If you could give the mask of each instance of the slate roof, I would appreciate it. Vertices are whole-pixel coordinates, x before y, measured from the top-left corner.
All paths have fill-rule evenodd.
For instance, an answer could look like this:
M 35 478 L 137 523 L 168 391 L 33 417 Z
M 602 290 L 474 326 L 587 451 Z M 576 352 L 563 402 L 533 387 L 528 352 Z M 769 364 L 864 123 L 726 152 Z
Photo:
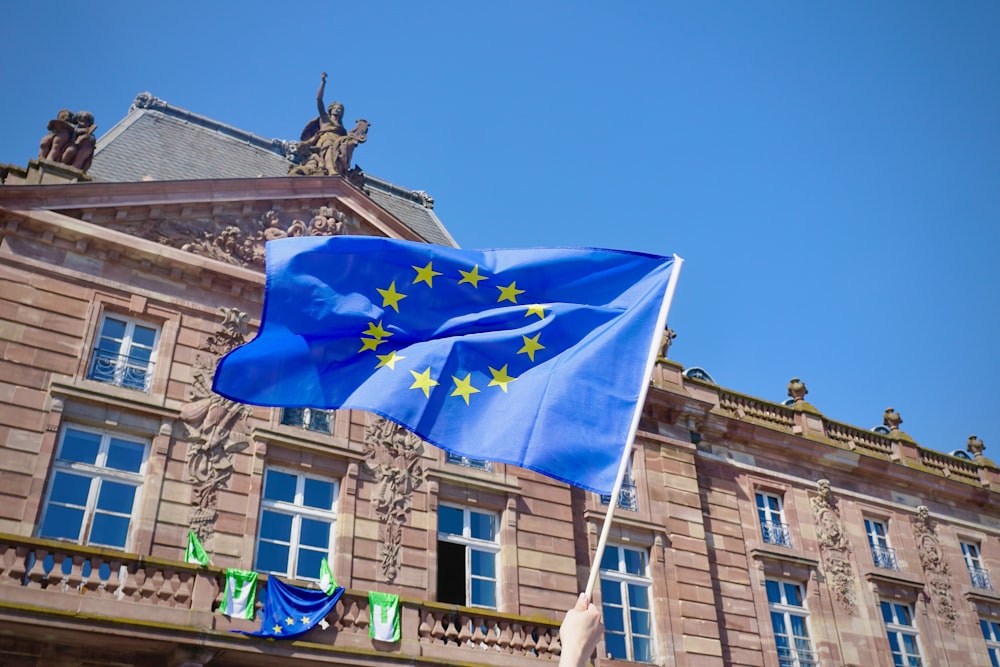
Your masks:
M 280 139 L 267 139 L 169 104 L 147 93 L 141 93 L 135 99 L 126 116 L 98 140 L 92 165 L 87 174 L 96 182 L 121 182 L 283 177 L 287 176 L 294 144 Z M 422 238 L 431 243 L 456 247 L 456 243 L 432 210 L 433 200 L 425 192 L 409 190 L 365 173 L 365 190 L 373 201 L 408 226 Z

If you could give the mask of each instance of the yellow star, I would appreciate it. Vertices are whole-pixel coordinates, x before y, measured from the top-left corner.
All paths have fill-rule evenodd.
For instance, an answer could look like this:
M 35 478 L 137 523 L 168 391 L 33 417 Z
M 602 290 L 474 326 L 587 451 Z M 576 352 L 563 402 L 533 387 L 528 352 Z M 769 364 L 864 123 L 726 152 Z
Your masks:
M 430 288 L 432 285 L 432 281 L 434 276 L 442 275 L 442 273 L 432 270 L 432 262 L 429 262 L 425 267 L 421 268 L 416 266 L 411 267 L 417 271 L 417 277 L 413 280 L 413 284 L 421 282 L 426 282 Z
M 367 331 L 362 332 L 362 335 L 367 335 L 379 339 L 385 338 L 393 335 L 392 332 L 385 331 L 382 325 L 382 320 L 380 320 L 377 325 L 373 322 L 369 322 Z
M 427 367 L 425 371 L 418 373 L 412 370 L 410 371 L 416 381 L 408 389 L 419 389 L 423 390 L 425 397 L 429 398 L 430 388 L 439 384 L 438 382 L 430 378 L 430 367 Z
M 407 357 L 401 355 L 397 355 L 396 351 L 392 351 L 385 355 L 376 355 L 380 361 L 376 368 L 386 366 L 393 370 L 396 362 Z
M 309 624 L 310 622 L 310 618 L 306 616 L 302 616 L 300 620 L 302 624 Z
M 378 345 L 388 342 L 386 340 L 382 340 L 375 338 L 361 338 L 362 344 L 362 348 L 357 352 L 362 352 L 366 350 L 377 350 Z
M 395 280 L 390 285 L 388 289 L 377 288 L 377 291 L 382 295 L 383 299 L 382 307 L 390 306 L 398 313 L 399 313 L 398 303 L 401 299 L 406 298 L 407 295 L 397 292 L 395 286 Z
M 473 285 L 473 287 L 478 288 L 478 282 L 482 280 L 488 280 L 488 277 L 480 275 L 478 265 L 475 265 L 472 271 L 465 271 L 459 270 L 459 273 L 463 276 L 461 280 L 458 281 L 458 284 L 469 283 Z
M 540 336 L 540 332 L 530 339 L 528 336 L 522 336 L 524 343 L 521 349 L 518 350 L 517 354 L 524 353 L 528 354 L 529 358 L 533 363 L 534 359 L 534 354 L 537 350 L 544 349 L 544 346 L 539 343 L 538 340 Z
M 282 630 L 281 626 L 277 624 L 273 626 L 272 631 L 273 634 L 279 634 L 283 631 Z
M 497 301 L 501 301 L 508 300 L 515 304 L 517 303 L 516 299 L 517 295 L 524 293 L 524 290 L 520 290 L 516 288 L 516 281 L 514 281 L 508 286 L 504 287 L 498 286 L 498 288 L 501 292 L 501 294 Z
M 473 393 L 478 393 L 481 391 L 471 385 L 471 372 L 464 379 L 460 379 L 456 376 L 451 376 L 456 385 L 455 389 L 451 394 L 451 396 L 461 396 L 468 406 L 469 403 L 469 396 Z
M 544 309 L 546 307 L 541 304 L 532 304 L 528 306 L 528 307 L 525 317 L 533 315 L 537 315 L 540 319 L 544 319 L 545 316 Z
M 286 625 L 290 626 L 295 624 L 295 620 L 294 619 L 290 617 L 286 617 L 285 621 Z
M 491 367 L 489 369 L 493 377 L 487 386 L 498 386 L 502 389 L 504 393 L 507 393 L 507 385 L 511 382 L 517 379 L 508 375 L 507 372 L 508 365 L 506 363 L 502 368 L 498 370 Z

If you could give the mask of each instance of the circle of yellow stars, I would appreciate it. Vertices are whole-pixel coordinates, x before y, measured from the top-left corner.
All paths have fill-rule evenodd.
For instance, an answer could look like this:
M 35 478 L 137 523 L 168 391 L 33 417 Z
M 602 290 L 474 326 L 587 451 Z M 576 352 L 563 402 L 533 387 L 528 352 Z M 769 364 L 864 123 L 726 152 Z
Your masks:
M 374 369 L 385 367 L 392 371 L 396 370 L 396 364 L 406 358 L 394 349 L 379 355 L 379 346 L 389 342 L 392 332 L 386 330 L 381 319 L 377 322 L 369 322 L 366 330 L 361 333 L 361 346 L 357 352 L 373 351 L 378 361 Z M 381 307 L 400 313 L 399 304 L 409 296 L 397 289 L 397 283 L 393 279 L 387 288 L 375 288 L 382 299 Z M 423 371 L 409 370 L 414 380 L 408 389 L 422 391 L 425 397 L 429 399 L 432 388 L 440 385 L 439 381 L 431 377 L 432 369 L 428 365 Z M 465 377 L 452 376 L 453 387 L 450 396 L 459 397 L 468 405 L 473 394 L 482 392 L 472 384 L 472 374 L 468 373 Z M 412 265 L 415 275 L 408 290 L 422 283 L 432 290 L 434 278 L 445 274 L 434 269 L 432 260 L 423 267 Z M 492 377 L 486 387 L 499 387 L 504 393 L 508 393 L 508 386 L 517 379 L 508 373 L 508 363 L 499 368 L 487 367 Z M 525 354 L 533 364 L 536 353 L 546 348 L 540 341 L 541 331 L 533 336 L 522 335 L 522 345 L 515 354 Z M 526 291 L 518 288 L 516 280 L 507 285 L 497 285 L 498 294 L 497 303 L 508 302 L 521 306 L 518 299 Z M 468 271 L 459 269 L 460 278 L 456 285 L 468 284 L 475 289 L 480 289 L 480 282 L 489 281 L 489 276 L 481 274 L 479 266 L 475 265 Z M 537 303 L 525 304 L 525 317 L 537 316 L 542 321 L 546 316 L 546 305 Z

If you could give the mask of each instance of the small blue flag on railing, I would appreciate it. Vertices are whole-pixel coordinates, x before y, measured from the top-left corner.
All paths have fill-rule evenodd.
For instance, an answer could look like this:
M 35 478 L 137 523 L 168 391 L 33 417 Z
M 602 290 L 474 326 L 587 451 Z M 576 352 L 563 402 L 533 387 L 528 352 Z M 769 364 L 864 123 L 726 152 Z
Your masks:
M 213 390 L 237 402 L 268 406 L 365 409 L 403 425 L 428 442 L 458 455 L 518 465 L 600 494 L 611 492 L 629 435 L 633 416 L 647 383 L 650 353 L 662 335 L 661 306 L 676 259 L 633 252 L 579 248 L 556 248 L 476 251 L 368 236 L 286 238 L 267 243 L 265 300 L 260 329 L 254 340 L 230 352 L 217 365 Z
M 300 588 L 281 581 L 276 576 L 270 576 L 267 581 L 263 607 L 261 611 L 262 623 L 260 630 L 254 632 L 238 631 L 242 634 L 276 639 L 291 638 L 304 634 L 322 621 L 330 612 L 343 595 L 345 588 L 337 587 L 331 595 L 321 590 Z

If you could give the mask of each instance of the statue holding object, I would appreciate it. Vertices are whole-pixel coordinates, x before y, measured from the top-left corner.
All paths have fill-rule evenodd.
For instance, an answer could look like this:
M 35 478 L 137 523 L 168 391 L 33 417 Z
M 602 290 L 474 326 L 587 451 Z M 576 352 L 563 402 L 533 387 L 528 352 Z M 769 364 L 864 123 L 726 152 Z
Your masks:
M 311 120 L 302 131 L 297 152 L 298 163 L 288 171 L 293 175 L 347 175 L 350 170 L 350 164 L 354 150 L 358 145 L 365 142 L 370 124 L 364 119 L 357 120 L 354 128 L 348 132 L 343 125 L 344 105 L 335 101 L 325 108 L 323 99 L 327 74 L 323 71 L 316 99 L 319 116 Z

